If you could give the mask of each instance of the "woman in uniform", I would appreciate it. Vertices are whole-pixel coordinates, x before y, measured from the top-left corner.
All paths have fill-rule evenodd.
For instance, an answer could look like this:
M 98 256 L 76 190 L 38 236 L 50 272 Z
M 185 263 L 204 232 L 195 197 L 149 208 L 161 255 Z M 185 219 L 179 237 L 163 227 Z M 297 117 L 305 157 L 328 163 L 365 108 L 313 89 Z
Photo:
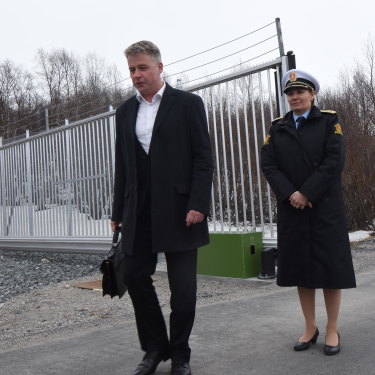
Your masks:
M 336 112 L 320 110 L 314 103 L 315 96 L 319 89 L 319 83 L 313 76 L 300 70 L 293 69 L 287 72 L 282 79 L 282 86 L 291 110 L 284 117 L 274 120 L 261 151 L 263 172 L 277 198 L 278 267 L 277 284 L 281 286 L 297 286 L 298 294 L 305 321 L 305 330 L 294 346 L 295 351 L 307 350 L 311 344 L 315 344 L 319 335 L 315 317 L 315 290 L 319 288 L 323 289 L 327 318 L 324 353 L 328 355 L 337 354 L 340 350 L 340 337 L 337 326 L 341 297 L 341 289 L 352 288 L 356 286 L 345 215 L 341 184 L 341 175 L 344 164 L 344 149 L 343 134 Z

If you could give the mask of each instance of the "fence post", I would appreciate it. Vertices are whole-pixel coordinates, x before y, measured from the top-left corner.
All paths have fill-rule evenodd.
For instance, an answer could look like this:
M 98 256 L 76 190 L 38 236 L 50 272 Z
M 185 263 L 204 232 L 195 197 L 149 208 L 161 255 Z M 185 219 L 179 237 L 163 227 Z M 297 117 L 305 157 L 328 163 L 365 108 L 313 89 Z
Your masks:
M 277 18 L 275 19 L 277 32 L 278 37 L 278 41 L 279 47 L 280 57 L 285 55 L 283 42 L 282 33 L 281 27 L 280 18 Z
M 48 132 L 49 128 L 49 119 L 48 108 L 45 108 L 45 119 L 46 129 Z
M 72 179 L 71 162 L 71 142 L 70 135 L 71 129 L 67 129 L 65 132 L 66 140 L 66 167 L 67 189 L 68 193 L 67 198 L 67 234 L 70 238 L 72 236 L 73 220 L 73 213 L 72 200 L 73 196 L 72 191 L 72 184 L 71 177 Z M 65 125 L 69 125 L 69 120 L 65 119 Z
M 111 153 L 112 173 L 112 181 L 114 181 L 115 161 L 115 124 L 113 120 L 113 116 L 110 116 L 109 118 L 110 130 L 110 137 Z M 111 112 L 113 109 L 112 104 L 109 108 Z
M 26 130 L 26 138 L 27 140 L 25 144 L 26 167 L 27 181 L 27 202 L 28 206 L 29 226 L 29 235 L 32 236 L 34 235 L 33 208 L 32 189 L 32 182 L 31 161 L 31 157 L 30 140 L 28 140 L 30 136 L 30 134 L 29 130 Z
M 4 156 L 5 150 L 1 149 L 0 150 L 0 201 L 0 205 L 2 208 L 1 213 L 2 211 L 2 226 L 0 226 L 0 233 L 3 237 L 4 236 L 6 235 L 6 223 L 7 219 L 6 214 L 6 210 L 5 189 L 5 181 L 6 175 L 4 172 Z M 2 145 L 2 137 L 0 137 L 0 148 Z

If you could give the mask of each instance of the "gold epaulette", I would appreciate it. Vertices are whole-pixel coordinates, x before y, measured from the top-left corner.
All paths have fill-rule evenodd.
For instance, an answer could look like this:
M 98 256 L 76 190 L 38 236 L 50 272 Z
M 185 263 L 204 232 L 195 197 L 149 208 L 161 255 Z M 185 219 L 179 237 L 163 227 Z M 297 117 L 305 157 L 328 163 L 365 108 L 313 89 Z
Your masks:
M 325 113 L 336 114 L 336 111 L 330 110 L 321 110 L 321 112 Z
M 284 117 L 280 117 L 273 119 L 271 122 L 273 123 L 283 118 Z

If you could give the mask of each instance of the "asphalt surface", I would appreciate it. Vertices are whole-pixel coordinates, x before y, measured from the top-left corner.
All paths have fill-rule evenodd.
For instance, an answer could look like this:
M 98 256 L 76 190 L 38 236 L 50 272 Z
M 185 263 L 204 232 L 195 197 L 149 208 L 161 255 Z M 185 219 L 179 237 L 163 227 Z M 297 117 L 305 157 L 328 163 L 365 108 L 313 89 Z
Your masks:
M 302 352 L 293 352 L 293 344 L 302 333 L 303 323 L 295 288 L 277 288 L 272 294 L 248 296 L 234 301 L 217 303 L 198 307 L 195 324 L 190 341 L 192 351 L 191 366 L 194 375 L 303 374 L 375 374 L 375 292 L 375 271 L 357 274 L 357 289 L 344 290 L 340 317 L 341 351 L 338 355 L 330 357 L 323 354 L 325 320 L 325 313 L 322 292 L 317 291 L 317 321 L 321 334 L 316 345 L 311 346 L 309 350 Z M 100 375 L 105 374 L 122 375 L 131 374 L 143 355 L 139 348 L 135 324 L 131 321 L 109 328 L 99 328 L 81 332 L 44 344 L 7 352 L 0 353 L 0 375 Z M 155 374 L 166 375 L 170 373 L 170 360 L 159 366 Z M 249 280 L 249 287 L 261 289 L 262 283 Z

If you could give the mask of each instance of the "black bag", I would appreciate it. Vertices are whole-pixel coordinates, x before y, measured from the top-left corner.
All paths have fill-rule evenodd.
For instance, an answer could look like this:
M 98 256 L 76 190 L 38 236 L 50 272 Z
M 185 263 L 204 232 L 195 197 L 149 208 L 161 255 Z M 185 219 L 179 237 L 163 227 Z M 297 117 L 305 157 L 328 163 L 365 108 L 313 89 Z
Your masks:
M 121 227 L 117 227 L 114 232 L 113 237 L 112 243 L 112 247 L 109 252 L 106 259 L 101 262 L 100 269 L 103 275 L 102 282 L 103 296 L 109 294 L 112 298 L 117 295 L 120 299 L 124 295 L 127 290 L 127 287 L 124 283 L 124 278 L 125 256 L 121 249 Z

